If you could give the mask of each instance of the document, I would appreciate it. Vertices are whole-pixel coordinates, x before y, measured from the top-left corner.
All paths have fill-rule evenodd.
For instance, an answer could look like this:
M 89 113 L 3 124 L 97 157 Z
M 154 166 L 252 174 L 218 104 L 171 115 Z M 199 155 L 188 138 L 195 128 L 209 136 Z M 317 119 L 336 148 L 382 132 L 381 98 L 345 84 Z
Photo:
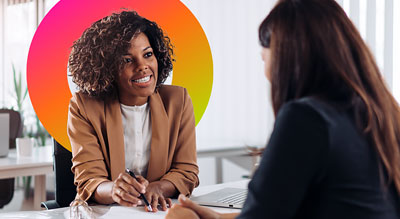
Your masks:
M 159 211 L 155 213 L 151 212 L 145 212 L 144 206 L 134 207 L 128 207 L 120 206 L 115 204 L 113 205 L 98 205 L 90 206 L 91 210 L 91 213 L 82 209 L 81 208 L 79 213 L 80 217 L 78 218 L 89 219 L 95 218 L 108 219 L 122 218 L 143 219 L 152 219 L 165 218 L 166 214 L 166 211 Z M 70 208 L 64 212 L 64 218 L 69 219 L 74 219 L 70 217 Z
M 105 218 L 103 219 L 110 218 L 114 218 L 112 219 L 119 218 L 127 218 L 129 215 L 129 218 L 139 218 L 148 219 L 146 218 L 152 219 L 161 218 L 165 218 L 166 212 L 167 211 L 159 211 L 155 213 L 151 212 L 146 212 L 143 207 L 130 207 L 116 206 L 112 206 L 109 210 L 108 212 L 101 216 L 98 217 L 101 218 Z

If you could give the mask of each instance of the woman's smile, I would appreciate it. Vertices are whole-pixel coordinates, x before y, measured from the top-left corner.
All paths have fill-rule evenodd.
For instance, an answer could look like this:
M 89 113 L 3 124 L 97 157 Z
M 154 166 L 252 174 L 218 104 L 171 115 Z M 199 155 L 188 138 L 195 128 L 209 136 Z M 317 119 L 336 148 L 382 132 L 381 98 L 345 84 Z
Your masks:
M 135 85 L 142 88 L 145 88 L 152 84 L 152 83 L 154 79 L 153 75 L 146 75 L 148 76 L 143 76 L 137 79 L 132 79 L 131 82 Z

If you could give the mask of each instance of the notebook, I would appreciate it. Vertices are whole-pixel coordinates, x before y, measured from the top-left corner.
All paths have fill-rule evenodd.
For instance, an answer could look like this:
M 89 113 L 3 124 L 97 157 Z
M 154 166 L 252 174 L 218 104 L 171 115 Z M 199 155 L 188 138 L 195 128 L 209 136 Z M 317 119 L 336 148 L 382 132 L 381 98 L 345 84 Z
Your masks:
M 216 207 L 220 207 L 235 208 L 241 209 L 247 196 L 247 189 L 233 188 L 225 188 L 200 196 L 192 197 L 191 200 L 199 204 L 200 205 Z
M 10 127 L 9 122 L 10 124 L 9 118 L 9 114 L 7 113 L 0 113 L 0 157 L 3 157 L 8 155 L 9 149 L 9 137 L 10 139 L 9 133 L 9 129 Z

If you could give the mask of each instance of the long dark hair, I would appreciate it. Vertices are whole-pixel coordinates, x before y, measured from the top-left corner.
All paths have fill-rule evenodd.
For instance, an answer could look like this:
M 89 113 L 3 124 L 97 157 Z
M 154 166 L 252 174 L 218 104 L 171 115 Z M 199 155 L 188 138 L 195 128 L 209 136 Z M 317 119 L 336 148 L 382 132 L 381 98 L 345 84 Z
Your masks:
M 271 49 L 271 64 L 270 69 L 272 102 L 275 116 L 283 104 L 291 100 L 307 96 L 316 96 L 323 99 L 340 101 L 348 105 L 355 116 L 356 123 L 374 146 L 387 172 L 388 177 L 387 184 L 393 183 L 400 195 L 400 111 L 399 106 L 385 84 L 373 56 L 362 39 L 356 28 L 339 5 L 333 0 L 280 0 L 259 27 L 259 38 L 262 46 Z

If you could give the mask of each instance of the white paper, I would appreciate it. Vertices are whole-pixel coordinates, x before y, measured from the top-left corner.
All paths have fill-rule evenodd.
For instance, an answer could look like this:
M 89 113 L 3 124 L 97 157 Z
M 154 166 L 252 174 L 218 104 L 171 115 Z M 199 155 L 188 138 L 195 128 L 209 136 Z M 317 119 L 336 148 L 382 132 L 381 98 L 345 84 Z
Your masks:
M 155 213 L 153 212 L 146 212 L 143 207 L 130 207 L 116 206 L 112 206 L 104 215 L 97 217 L 106 219 L 107 218 L 114 218 L 112 219 L 119 218 L 125 218 L 129 215 L 129 218 L 141 218 L 145 219 L 147 218 L 151 219 L 160 218 L 164 218 L 166 214 L 166 211 L 159 211 Z

